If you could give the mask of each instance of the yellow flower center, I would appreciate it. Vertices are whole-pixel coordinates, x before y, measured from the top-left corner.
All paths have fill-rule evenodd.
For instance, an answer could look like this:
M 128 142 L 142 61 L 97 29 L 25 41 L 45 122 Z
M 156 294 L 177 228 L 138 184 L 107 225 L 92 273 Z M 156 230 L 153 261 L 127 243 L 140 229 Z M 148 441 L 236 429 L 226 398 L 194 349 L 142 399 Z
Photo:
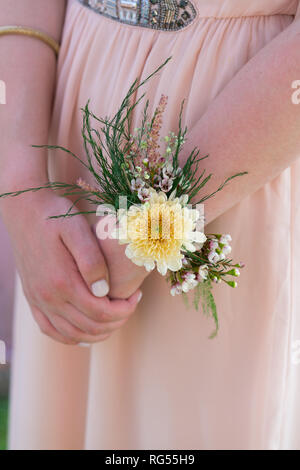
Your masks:
M 127 212 L 120 218 L 120 226 L 119 237 L 120 243 L 124 243 L 128 244 L 125 251 L 126 255 L 136 264 L 140 266 L 144 265 L 148 271 L 153 269 L 156 265 L 158 270 L 164 276 L 168 269 L 172 271 L 177 271 L 182 268 L 183 249 L 194 251 L 195 229 L 195 222 L 197 218 L 197 212 L 184 206 L 179 198 L 168 198 L 163 192 L 157 193 L 154 191 L 151 195 L 150 199 L 147 203 L 136 206 L 131 206 Z
M 159 204 L 155 204 L 146 209 L 139 211 L 131 217 L 128 217 L 128 229 L 129 239 L 133 244 L 138 253 L 156 259 L 161 259 L 165 257 L 169 257 L 172 253 L 178 253 L 182 244 L 182 230 L 180 230 L 182 216 L 181 209 L 176 211 L 171 206 Z

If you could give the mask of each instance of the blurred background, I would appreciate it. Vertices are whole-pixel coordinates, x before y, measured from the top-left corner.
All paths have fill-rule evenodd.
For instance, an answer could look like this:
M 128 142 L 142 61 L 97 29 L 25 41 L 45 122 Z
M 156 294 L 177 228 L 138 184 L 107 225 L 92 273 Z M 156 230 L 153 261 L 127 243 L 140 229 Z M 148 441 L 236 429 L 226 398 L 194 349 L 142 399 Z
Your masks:
M 7 449 L 7 434 L 8 412 L 9 382 L 11 364 L 12 342 L 12 329 L 13 313 L 14 291 L 14 286 L 15 270 L 13 256 L 8 234 L 0 217 L 0 341 L 5 343 L 6 354 L 5 365 L 1 354 L 0 361 L 0 450 Z

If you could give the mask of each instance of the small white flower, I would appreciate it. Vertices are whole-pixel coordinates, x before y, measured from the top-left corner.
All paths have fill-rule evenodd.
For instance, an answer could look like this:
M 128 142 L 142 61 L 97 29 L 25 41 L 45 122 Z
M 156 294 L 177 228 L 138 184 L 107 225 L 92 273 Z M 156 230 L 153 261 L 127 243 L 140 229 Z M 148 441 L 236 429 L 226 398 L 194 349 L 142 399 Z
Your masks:
M 180 283 L 178 282 L 172 286 L 170 292 L 172 296 L 174 296 L 182 293 L 182 287 Z
M 141 187 L 138 191 L 138 197 L 140 200 L 144 202 L 149 200 L 151 194 L 149 188 L 143 187 Z
M 184 281 L 182 284 L 182 291 L 186 293 L 190 290 L 194 288 L 198 283 L 197 279 L 196 278 L 196 274 L 191 272 L 187 272 L 185 273 L 184 273 L 182 277 L 183 277 Z
M 153 179 L 153 184 L 154 188 L 160 188 L 161 178 L 159 175 L 155 175 Z
M 238 277 L 239 275 L 240 277 L 240 272 L 238 268 L 234 268 L 235 275 L 234 273 L 234 275 Z
M 216 250 L 219 246 L 219 245 L 218 241 L 213 239 L 213 241 L 212 239 L 209 243 L 209 248 L 212 250 Z
M 167 192 L 171 190 L 173 184 L 173 180 L 169 178 L 164 178 L 164 179 L 160 181 L 159 186 L 162 191 Z
M 229 243 L 228 242 L 232 241 L 232 236 L 231 238 L 230 234 L 224 234 L 226 235 L 222 235 L 220 239 L 220 243 L 225 244 L 225 245 Z
M 190 290 L 190 286 L 188 282 L 184 281 L 182 284 L 182 290 L 185 294 L 186 293 Z
M 172 178 L 173 176 L 173 166 L 169 163 L 168 163 L 163 167 L 162 171 L 164 179 L 165 178 Z
M 137 191 L 145 185 L 145 182 L 140 178 L 135 178 L 137 179 L 132 179 L 131 182 L 131 188 L 133 191 Z
M 206 280 L 208 276 L 208 266 L 206 264 L 199 266 L 198 275 L 198 280 L 200 277 L 200 280 Z
M 229 254 L 232 250 L 232 249 L 230 245 L 225 245 L 222 249 L 222 254 L 223 252 L 225 256 L 226 255 Z
M 195 274 L 191 272 L 185 272 L 182 276 L 184 280 L 188 282 L 194 280 L 195 278 Z
M 213 250 L 209 252 L 208 257 L 209 262 L 215 264 L 213 263 L 217 263 L 219 260 L 220 259 L 218 253 L 214 252 L 216 251 L 213 251 Z
M 182 290 L 185 294 L 186 293 L 189 291 L 189 286 L 187 282 L 185 281 L 183 282 L 181 288 L 182 286 Z
M 204 233 L 197 231 L 199 232 L 194 231 L 196 232 L 192 232 L 190 236 L 190 239 L 199 245 L 204 245 L 202 244 L 206 241 L 206 237 Z M 199 247 L 198 245 L 197 250 Z

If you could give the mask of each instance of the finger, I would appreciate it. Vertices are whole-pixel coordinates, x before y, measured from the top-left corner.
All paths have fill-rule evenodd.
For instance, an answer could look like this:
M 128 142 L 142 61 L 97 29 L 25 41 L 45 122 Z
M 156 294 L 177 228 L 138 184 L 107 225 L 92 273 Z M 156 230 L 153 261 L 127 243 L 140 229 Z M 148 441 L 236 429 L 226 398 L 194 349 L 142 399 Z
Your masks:
M 129 303 L 133 305 L 134 307 L 134 309 L 141 300 L 143 295 L 143 294 L 141 290 L 139 289 L 138 289 L 127 299 Z
M 81 275 L 92 292 L 95 297 L 103 297 L 107 295 L 109 291 L 109 276 L 105 260 L 95 236 L 88 222 L 81 218 L 79 222 L 76 226 L 76 230 L 67 229 L 62 232 L 61 237 L 63 242 L 72 255 L 79 271 Z
M 32 314 L 40 329 L 42 333 L 58 342 L 68 345 L 71 345 L 78 344 L 69 338 L 63 335 L 59 332 L 54 327 L 49 320 L 38 308 L 31 306 L 31 308 Z
M 97 322 L 89 318 L 79 311 L 74 306 L 69 303 L 67 303 L 63 306 L 63 310 L 60 312 L 58 314 L 70 322 L 70 323 L 77 328 L 83 333 L 94 336 L 110 333 L 119 328 L 127 321 L 127 318 L 118 321 L 108 322 Z
M 134 313 L 138 304 L 142 298 L 142 291 L 138 288 L 135 293 L 131 295 L 128 299 L 122 300 L 124 299 L 110 299 L 109 308 L 108 319 L 110 315 L 115 318 L 121 318 L 125 317 L 130 316 Z
M 121 320 L 127 318 L 134 313 L 137 305 L 141 298 L 141 291 L 137 290 L 129 299 L 123 300 L 115 299 L 117 300 L 111 300 L 107 297 L 97 299 L 92 295 L 90 293 L 86 287 L 81 284 L 78 284 L 77 289 L 73 291 L 70 300 L 74 306 L 88 317 L 98 322 L 112 322 Z
M 85 343 L 95 343 L 107 339 L 113 331 L 108 332 L 108 331 L 102 333 L 97 335 L 90 335 L 83 332 L 79 329 L 70 323 L 69 321 L 62 317 L 57 315 L 51 315 L 50 321 L 54 327 L 60 334 L 69 339 L 77 344 L 84 342 Z

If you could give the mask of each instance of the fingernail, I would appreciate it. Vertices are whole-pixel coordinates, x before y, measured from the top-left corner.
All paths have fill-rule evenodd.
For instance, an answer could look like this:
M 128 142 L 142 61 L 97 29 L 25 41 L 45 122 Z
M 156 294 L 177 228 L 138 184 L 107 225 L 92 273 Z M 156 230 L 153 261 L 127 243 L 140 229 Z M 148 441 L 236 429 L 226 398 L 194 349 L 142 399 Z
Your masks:
M 96 282 L 92 284 L 91 289 L 93 294 L 97 297 L 103 297 L 107 295 L 109 291 L 109 286 L 106 280 L 103 279 L 103 280 L 96 281 Z
M 137 302 L 139 303 L 143 295 L 143 294 L 141 291 L 138 296 Z
M 90 345 L 92 344 L 88 343 L 80 342 L 82 343 L 78 343 L 78 346 L 83 347 L 87 347 L 85 348 L 92 346 Z

